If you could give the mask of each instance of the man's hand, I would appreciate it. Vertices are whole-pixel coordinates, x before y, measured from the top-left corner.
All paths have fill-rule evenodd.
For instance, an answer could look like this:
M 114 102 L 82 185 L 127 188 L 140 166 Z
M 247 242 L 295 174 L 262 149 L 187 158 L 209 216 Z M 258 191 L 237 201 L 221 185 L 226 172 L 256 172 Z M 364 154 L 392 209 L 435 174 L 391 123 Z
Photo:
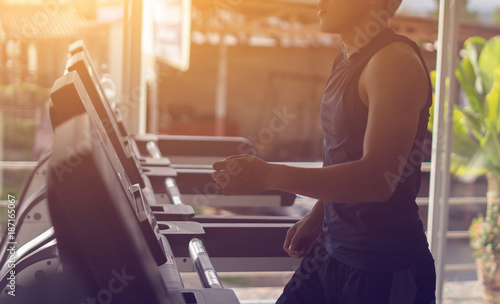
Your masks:
M 312 246 L 316 240 L 322 233 L 323 217 L 309 213 L 303 219 L 298 222 L 288 230 L 284 244 L 283 248 L 291 257 L 300 258 L 304 257 L 310 250 Z M 318 203 L 323 204 L 323 201 Z
M 212 177 L 216 182 L 217 187 L 222 190 L 223 194 L 228 195 L 232 195 L 255 194 L 269 189 L 269 181 L 273 165 L 266 162 L 252 155 L 238 155 L 236 156 L 232 156 L 222 161 L 217 162 L 213 164 L 213 168 L 216 172 L 212 173 Z

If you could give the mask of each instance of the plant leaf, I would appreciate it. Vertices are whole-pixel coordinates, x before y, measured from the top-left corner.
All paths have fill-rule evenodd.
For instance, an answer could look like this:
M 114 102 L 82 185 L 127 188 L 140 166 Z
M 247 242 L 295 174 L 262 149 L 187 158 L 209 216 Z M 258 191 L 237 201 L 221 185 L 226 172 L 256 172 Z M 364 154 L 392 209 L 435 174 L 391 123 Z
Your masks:
M 477 142 L 480 142 L 484 138 L 483 134 L 485 133 L 484 118 L 472 109 L 472 107 L 460 108 L 457 105 L 454 110 L 461 113 L 454 113 L 454 116 L 456 116 L 456 119 L 461 119 L 453 123 L 456 124 L 463 123 L 464 125 L 470 132 Z
M 500 142 L 497 134 L 495 129 L 488 128 L 485 136 L 480 143 L 480 145 L 484 152 L 488 160 L 488 168 L 500 168 Z
M 466 57 L 458 64 L 455 74 L 458 81 L 468 98 L 469 104 L 473 107 L 476 112 L 480 113 L 484 113 L 483 103 L 477 95 L 477 90 L 475 89 L 476 83 L 476 73 L 473 66 L 470 58 Z
M 479 59 L 479 65 L 484 86 L 485 92 L 488 93 L 491 89 L 493 85 L 494 78 L 493 76 L 495 71 L 500 65 L 500 36 L 495 36 L 488 41 L 484 46 L 481 52 Z
M 434 115 L 435 95 L 433 92 L 432 97 L 433 101 L 431 106 L 429 110 L 429 115 L 430 113 L 428 124 L 428 131 L 432 132 L 433 131 Z M 431 82 L 433 89 L 435 89 L 436 79 L 436 72 L 435 70 L 430 72 L 430 76 Z
M 467 120 L 462 111 L 458 106 L 455 106 L 453 116 L 453 140 L 452 151 L 456 154 L 463 158 L 467 159 L 471 159 L 476 152 L 480 149 L 479 140 L 475 140 L 471 133 L 469 135 Z
M 500 65 L 495 71 L 493 77 L 493 85 L 491 90 L 485 99 L 485 119 L 489 126 L 495 130 L 497 134 L 500 134 Z
M 485 89 L 485 85 L 483 77 L 480 66 L 480 54 L 482 54 L 482 51 L 487 42 L 484 38 L 476 36 L 477 37 L 472 37 L 466 40 L 464 44 L 464 48 L 467 53 L 467 58 L 469 59 L 475 75 L 474 89 L 475 92 L 479 98 L 479 99 L 483 99 L 488 91 Z

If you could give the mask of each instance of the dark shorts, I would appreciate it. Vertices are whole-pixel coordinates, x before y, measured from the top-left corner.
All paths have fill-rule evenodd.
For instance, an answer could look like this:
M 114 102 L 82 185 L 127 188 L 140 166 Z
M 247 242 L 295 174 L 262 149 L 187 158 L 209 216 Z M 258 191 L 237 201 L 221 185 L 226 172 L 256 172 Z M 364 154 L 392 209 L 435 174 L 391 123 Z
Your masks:
M 329 255 L 323 244 L 317 244 L 306 257 L 302 260 L 301 264 L 285 287 L 283 293 L 277 301 L 277 304 L 293 304 L 297 303 L 306 304 L 318 304 L 322 303 L 335 304 L 435 304 L 435 296 L 436 278 L 434 262 L 431 258 L 427 261 L 413 267 L 395 272 L 379 274 L 367 273 L 354 268 L 335 259 Z

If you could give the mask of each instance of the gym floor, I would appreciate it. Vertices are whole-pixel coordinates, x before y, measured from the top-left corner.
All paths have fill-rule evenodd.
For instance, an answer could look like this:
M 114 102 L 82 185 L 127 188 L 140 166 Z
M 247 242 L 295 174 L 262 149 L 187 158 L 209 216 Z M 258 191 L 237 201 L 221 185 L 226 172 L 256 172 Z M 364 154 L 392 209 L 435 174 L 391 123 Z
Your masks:
M 281 293 L 283 287 L 293 273 L 289 272 L 274 272 L 270 273 L 218 273 L 225 288 L 230 288 L 234 290 L 238 298 L 242 304 L 270 304 L 274 303 Z M 486 304 L 482 299 L 482 291 L 479 281 L 449 281 L 445 282 L 443 304 Z M 200 288 L 199 280 L 196 273 L 182 273 L 182 278 L 187 288 Z

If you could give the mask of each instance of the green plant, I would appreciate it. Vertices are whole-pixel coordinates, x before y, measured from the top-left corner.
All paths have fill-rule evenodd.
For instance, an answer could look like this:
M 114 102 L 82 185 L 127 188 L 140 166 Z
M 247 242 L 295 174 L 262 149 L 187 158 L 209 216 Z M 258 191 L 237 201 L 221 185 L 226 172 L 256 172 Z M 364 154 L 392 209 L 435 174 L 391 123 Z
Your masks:
M 495 255 L 494 253 L 500 250 L 500 218 L 497 213 L 495 217 L 489 219 L 489 220 L 482 216 L 475 218 L 472 223 L 469 230 L 470 243 L 472 248 L 476 250 L 475 255 L 477 257 L 483 257 L 487 259 L 487 269 L 491 277 L 497 268 Z
M 4 160 L 13 161 L 24 161 L 32 159 L 35 130 L 35 120 L 32 118 L 22 118 L 12 117 L 4 114 L 3 118 L 4 140 L 3 145 L 5 150 L 4 153 Z
M 455 105 L 453 109 L 453 142 L 451 154 L 451 172 L 457 177 L 475 177 L 487 174 L 489 190 L 486 216 L 480 216 L 473 221 L 469 230 L 470 242 L 476 257 L 482 257 L 489 261 L 487 267 L 491 274 L 497 267 L 494 253 L 500 250 L 500 226 L 498 188 L 498 183 L 500 179 L 500 35 L 487 40 L 480 37 L 469 38 L 464 45 L 464 51 L 465 55 L 459 63 L 456 70 L 456 77 L 468 100 L 468 105 L 462 107 Z M 429 127 L 432 128 L 432 119 L 431 121 Z M 431 76 L 435 80 L 435 73 Z
M 488 181 L 489 185 L 488 202 L 486 216 L 481 216 L 473 220 L 469 230 L 470 242 L 477 257 L 486 258 L 488 271 L 491 276 L 498 266 L 496 262 L 495 253 L 500 250 L 500 225 L 498 193 L 498 181 L 500 181 L 500 35 L 487 41 L 479 37 L 474 37 L 466 41 L 465 45 L 466 55 L 459 64 L 456 73 L 457 80 L 467 95 L 469 102 L 469 106 L 462 108 L 456 107 L 456 112 L 463 126 L 461 140 L 464 141 L 467 135 L 476 146 L 476 151 L 472 150 L 467 154 L 461 153 L 462 158 L 457 163 L 457 174 L 477 174 L 488 172 Z
M 479 37 L 473 37 L 467 40 L 464 48 L 466 55 L 459 63 L 456 72 L 457 79 L 467 96 L 469 103 L 465 108 L 455 105 L 453 111 L 453 143 L 451 155 L 452 161 L 451 170 L 454 175 L 459 177 L 478 176 L 491 172 L 497 180 L 500 180 L 500 143 L 499 139 L 500 131 L 500 36 L 496 36 L 488 41 Z M 432 130 L 433 106 L 431 112 L 431 118 L 429 122 L 429 129 Z M 435 72 L 431 72 L 431 78 L 435 84 Z

